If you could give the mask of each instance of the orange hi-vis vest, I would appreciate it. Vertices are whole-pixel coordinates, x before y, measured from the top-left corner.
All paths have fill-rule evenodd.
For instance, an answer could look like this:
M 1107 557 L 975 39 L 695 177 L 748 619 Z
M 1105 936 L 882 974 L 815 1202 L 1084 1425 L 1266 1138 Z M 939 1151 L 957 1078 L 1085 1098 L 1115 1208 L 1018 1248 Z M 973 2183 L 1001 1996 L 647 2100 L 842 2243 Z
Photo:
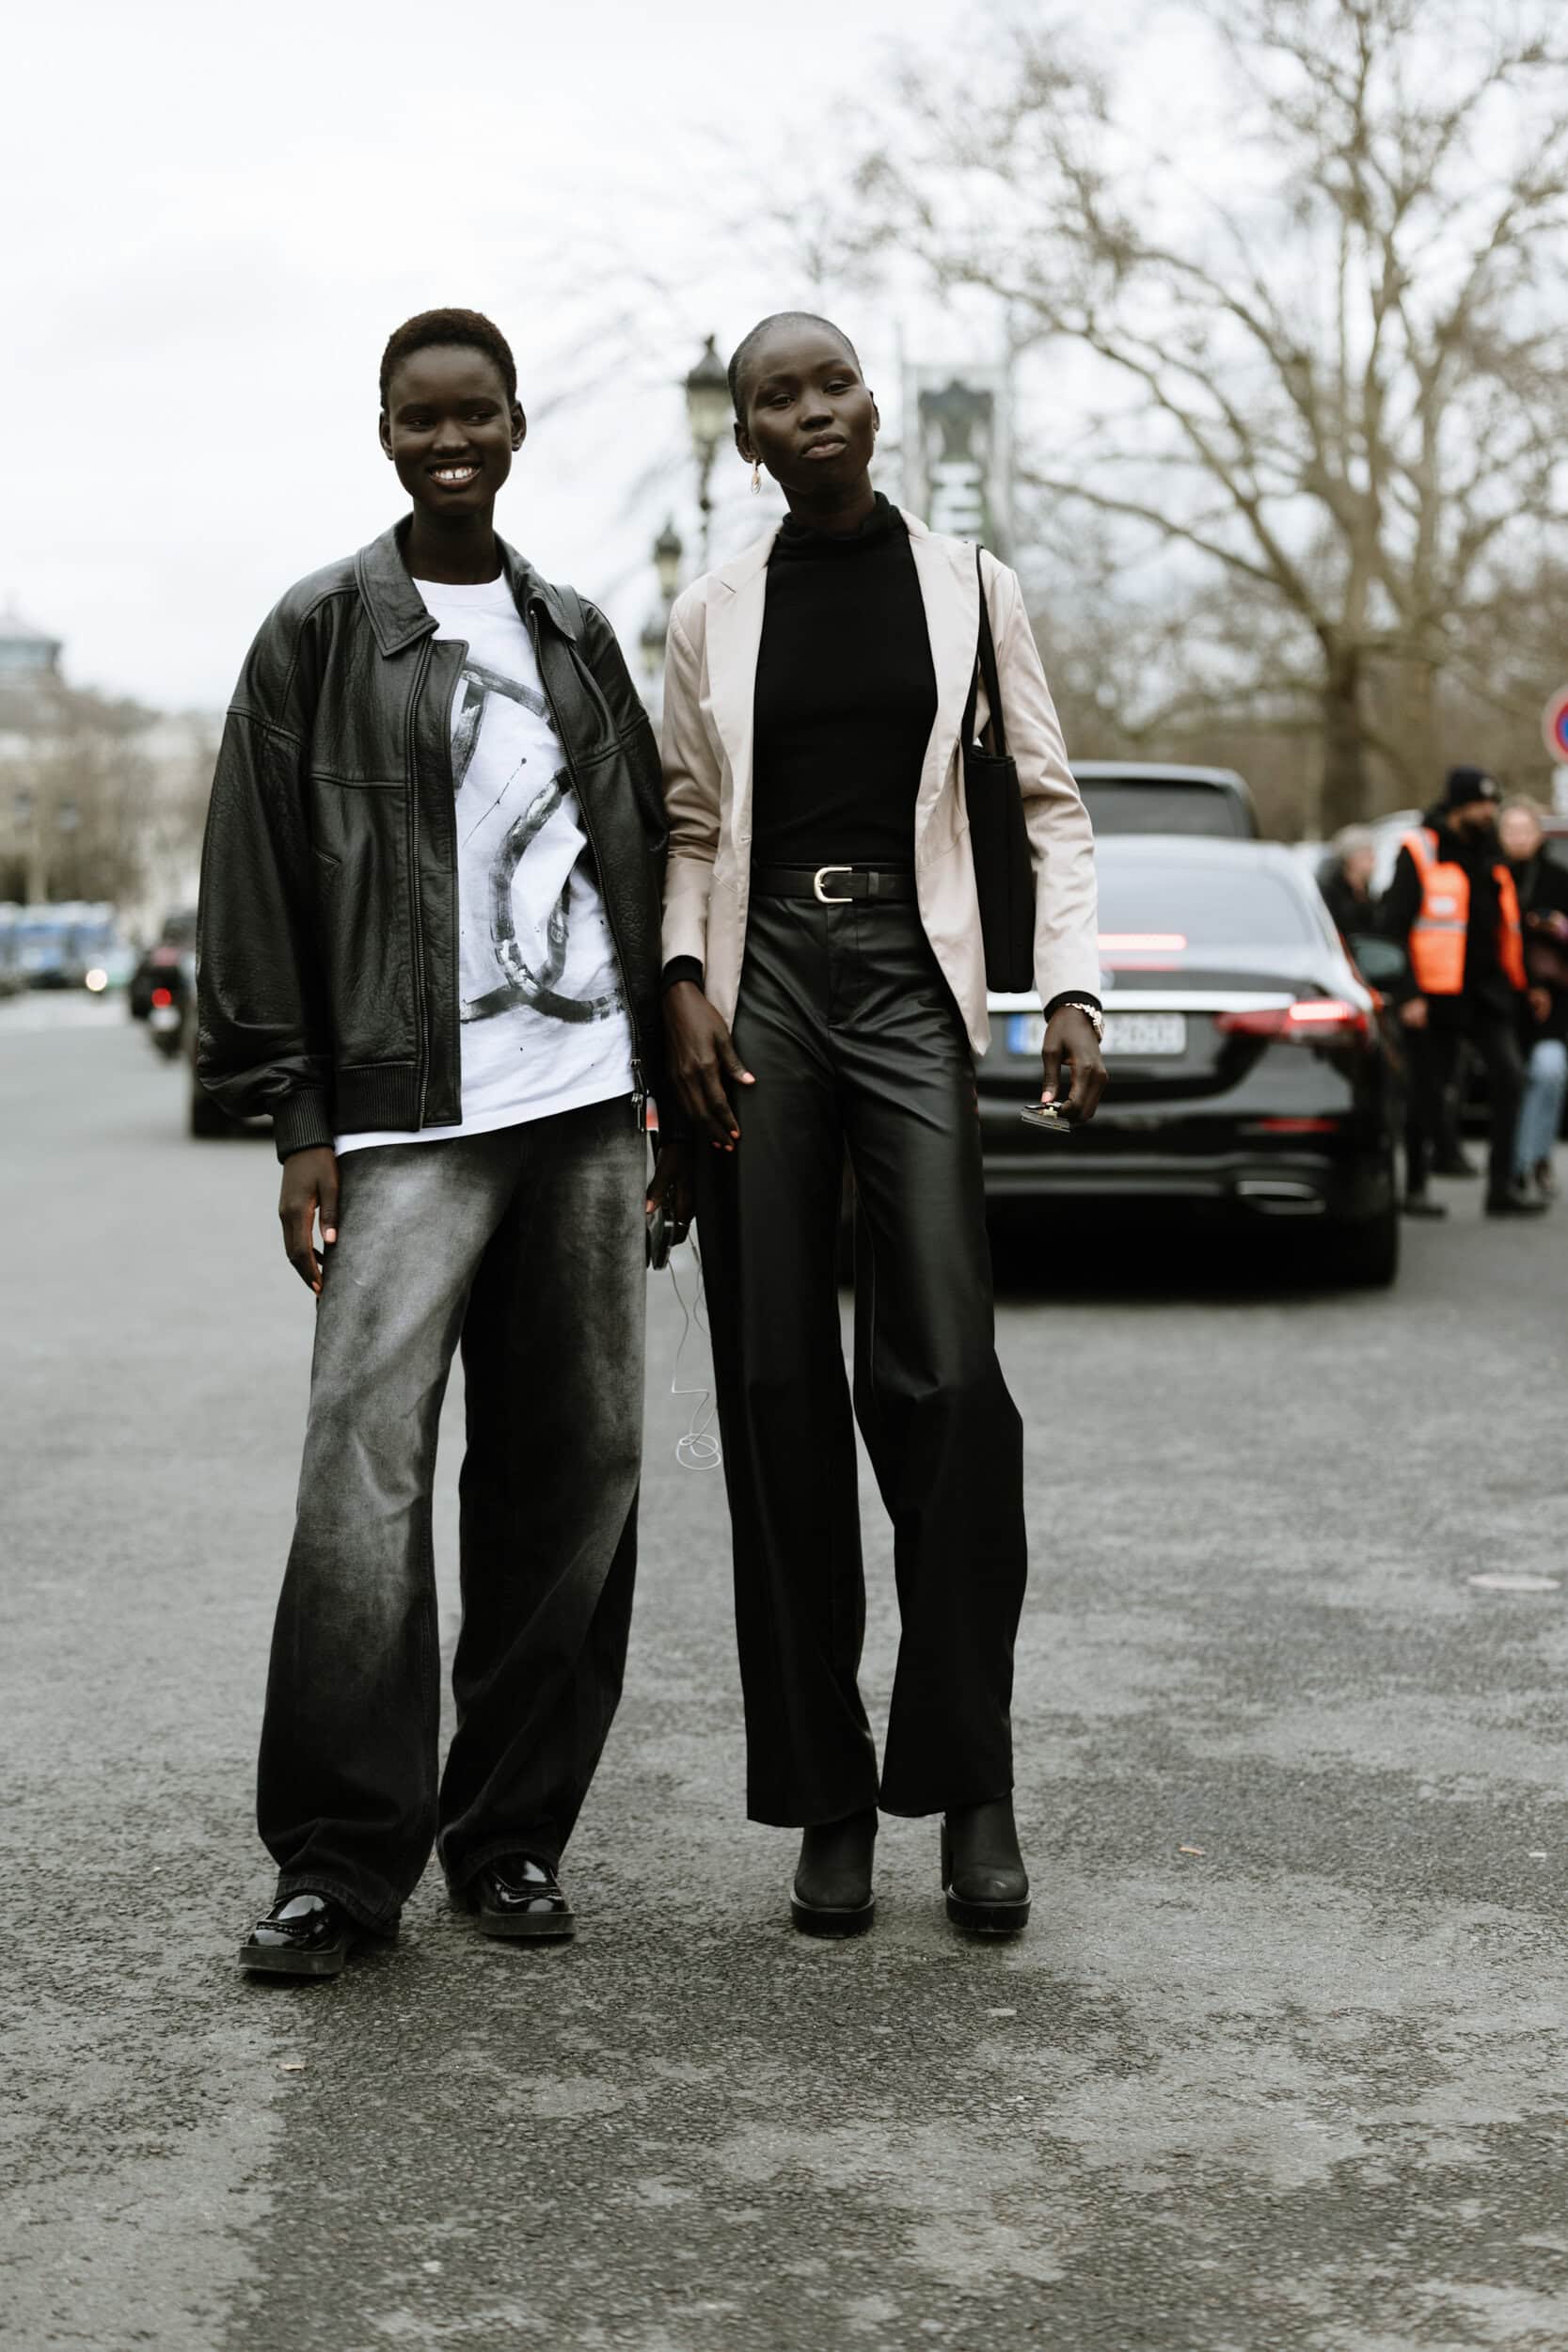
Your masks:
M 1415 985 L 1422 995 L 1454 996 L 1462 993 L 1470 907 L 1470 879 L 1462 865 L 1439 860 L 1434 829 L 1426 826 L 1404 836 L 1402 846 L 1409 850 L 1422 883 L 1422 902 L 1409 935 L 1409 958 Z M 1520 912 L 1514 881 L 1505 863 L 1493 867 L 1499 890 L 1498 961 L 1505 976 L 1516 990 L 1527 988 Z

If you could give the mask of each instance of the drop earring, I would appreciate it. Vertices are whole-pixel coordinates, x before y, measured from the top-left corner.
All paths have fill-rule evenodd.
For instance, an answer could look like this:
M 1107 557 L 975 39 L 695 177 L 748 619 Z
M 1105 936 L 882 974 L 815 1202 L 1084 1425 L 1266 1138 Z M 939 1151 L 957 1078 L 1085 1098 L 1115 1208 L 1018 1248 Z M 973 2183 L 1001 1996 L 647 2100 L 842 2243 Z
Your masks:
M 762 484 L 761 476 L 762 471 L 759 458 L 753 462 L 751 485 L 752 495 L 760 494 Z

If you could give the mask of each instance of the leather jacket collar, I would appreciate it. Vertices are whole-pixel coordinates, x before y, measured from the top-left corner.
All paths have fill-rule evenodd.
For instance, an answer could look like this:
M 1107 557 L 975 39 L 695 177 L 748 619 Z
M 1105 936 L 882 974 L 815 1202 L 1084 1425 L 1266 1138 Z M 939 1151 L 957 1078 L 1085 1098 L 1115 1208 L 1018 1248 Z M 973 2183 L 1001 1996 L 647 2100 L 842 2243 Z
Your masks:
M 416 588 L 404 559 L 403 548 L 410 525 L 406 516 L 357 552 L 355 561 L 356 579 L 382 657 L 392 657 L 437 626 Z M 576 645 L 578 637 L 574 615 L 569 614 L 556 588 L 498 534 L 504 573 L 520 613 L 527 620 L 531 606 L 545 610 L 555 630 Z

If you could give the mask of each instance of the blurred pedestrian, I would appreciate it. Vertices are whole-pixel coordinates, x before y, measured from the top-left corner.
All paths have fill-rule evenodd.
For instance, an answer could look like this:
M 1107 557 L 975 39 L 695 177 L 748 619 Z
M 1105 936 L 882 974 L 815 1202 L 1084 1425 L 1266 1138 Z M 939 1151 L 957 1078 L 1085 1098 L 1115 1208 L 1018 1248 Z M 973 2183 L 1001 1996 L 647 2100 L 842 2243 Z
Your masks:
M 490 1935 L 567 1937 L 574 1919 L 557 1871 L 621 1692 L 636 1551 L 645 1281 L 643 1078 L 661 1059 L 657 949 L 662 810 L 653 734 L 607 620 L 498 539 L 492 509 L 527 432 L 510 347 L 487 318 L 455 309 L 421 314 L 395 331 L 382 358 L 380 441 L 413 505 L 381 539 L 290 590 L 256 637 L 226 723 L 205 843 L 200 910 L 200 1077 L 230 1110 L 271 1113 L 283 1173 L 279 1211 L 288 1256 L 317 1299 L 313 1375 L 295 1526 L 274 1637 L 259 1765 L 258 1824 L 279 1871 L 276 1900 L 239 1955 L 249 1969 L 334 1976 L 360 1936 L 390 1933 L 436 1842 L 452 1896 Z M 437 1778 L 440 1654 L 431 1537 L 432 1487 L 443 1392 L 457 1344 L 464 1356 L 467 1446 L 461 1480 L 462 1622 L 452 1670 L 457 1728 Z
M 764 468 L 784 489 L 789 518 L 683 595 L 672 613 L 665 694 L 665 778 L 671 845 L 664 936 L 671 1062 L 698 1137 L 699 1205 L 731 1510 L 752 1819 L 803 1829 L 791 1915 L 803 1932 L 850 1935 L 871 1924 L 877 1814 L 942 1815 L 942 1876 L 950 1918 L 983 1932 L 1022 1928 L 1030 1898 L 1012 1810 L 1011 1662 L 1026 1573 L 1022 1425 L 997 1360 L 973 1058 L 988 1036 L 985 959 L 961 778 L 968 739 L 1003 718 L 974 698 L 982 628 L 991 631 L 1008 750 L 1016 755 L 1034 872 L 1036 962 L 1045 1009 L 1042 1104 L 1086 1121 L 1103 1088 L 1093 842 L 1014 574 L 888 503 L 868 478 L 879 417 L 850 342 L 826 320 L 788 313 L 761 323 L 731 361 L 736 445 L 759 487 Z M 854 1433 L 840 1343 L 836 1256 L 846 1146 L 859 1188 L 855 1407 L 893 1528 L 902 1632 L 881 1772 L 856 1678 L 865 1610 Z
M 1377 900 L 1371 889 L 1376 861 L 1376 841 L 1371 830 L 1361 825 L 1346 826 L 1335 836 L 1329 856 L 1319 870 L 1319 887 L 1337 928 L 1347 941 L 1375 930 Z
M 1556 1192 L 1551 1154 L 1560 1132 L 1564 1097 L 1568 1088 L 1568 871 L 1545 853 L 1543 813 L 1534 802 L 1521 796 L 1505 803 L 1498 819 L 1499 839 L 1513 876 L 1524 929 L 1524 955 L 1528 990 L 1524 1032 L 1527 1074 L 1515 1148 L 1515 1179 L 1549 1200 Z
M 1409 991 L 1400 1007 L 1410 1061 L 1405 1209 L 1412 1216 L 1441 1216 L 1446 1211 L 1428 1195 L 1429 1173 L 1445 1128 L 1444 1092 L 1454 1085 L 1467 1041 L 1485 1071 L 1491 1121 L 1485 1212 L 1495 1217 L 1537 1215 L 1544 1204 L 1515 1178 L 1514 1151 L 1525 1073 L 1517 1029 L 1527 988 L 1520 912 L 1513 878 L 1497 838 L 1497 816 L 1502 794 L 1494 777 L 1476 766 L 1450 768 L 1442 798 L 1402 844 L 1392 882 L 1380 909 L 1380 928 L 1405 947 L 1410 972 Z

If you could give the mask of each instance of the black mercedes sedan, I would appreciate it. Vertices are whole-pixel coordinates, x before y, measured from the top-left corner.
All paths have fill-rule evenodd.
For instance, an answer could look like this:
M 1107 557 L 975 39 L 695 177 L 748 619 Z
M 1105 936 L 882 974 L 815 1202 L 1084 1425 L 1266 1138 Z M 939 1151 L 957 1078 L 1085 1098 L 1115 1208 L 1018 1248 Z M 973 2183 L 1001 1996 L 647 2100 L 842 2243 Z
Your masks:
M 1401 1078 L 1378 998 L 1351 961 L 1313 884 L 1283 845 L 1132 834 L 1099 842 L 1101 982 L 1109 1089 L 1091 1126 L 1057 1136 L 1021 1123 L 1021 1109 L 1038 1095 L 1042 1015 L 1035 996 L 991 996 L 992 1042 L 977 1072 L 989 1196 L 993 1201 L 1071 1197 L 1132 1203 L 1157 1200 L 1213 1203 L 1241 1220 L 1291 1220 L 1297 1250 L 1325 1280 L 1385 1287 L 1397 1276 L 1400 1236 L 1394 1155 Z

